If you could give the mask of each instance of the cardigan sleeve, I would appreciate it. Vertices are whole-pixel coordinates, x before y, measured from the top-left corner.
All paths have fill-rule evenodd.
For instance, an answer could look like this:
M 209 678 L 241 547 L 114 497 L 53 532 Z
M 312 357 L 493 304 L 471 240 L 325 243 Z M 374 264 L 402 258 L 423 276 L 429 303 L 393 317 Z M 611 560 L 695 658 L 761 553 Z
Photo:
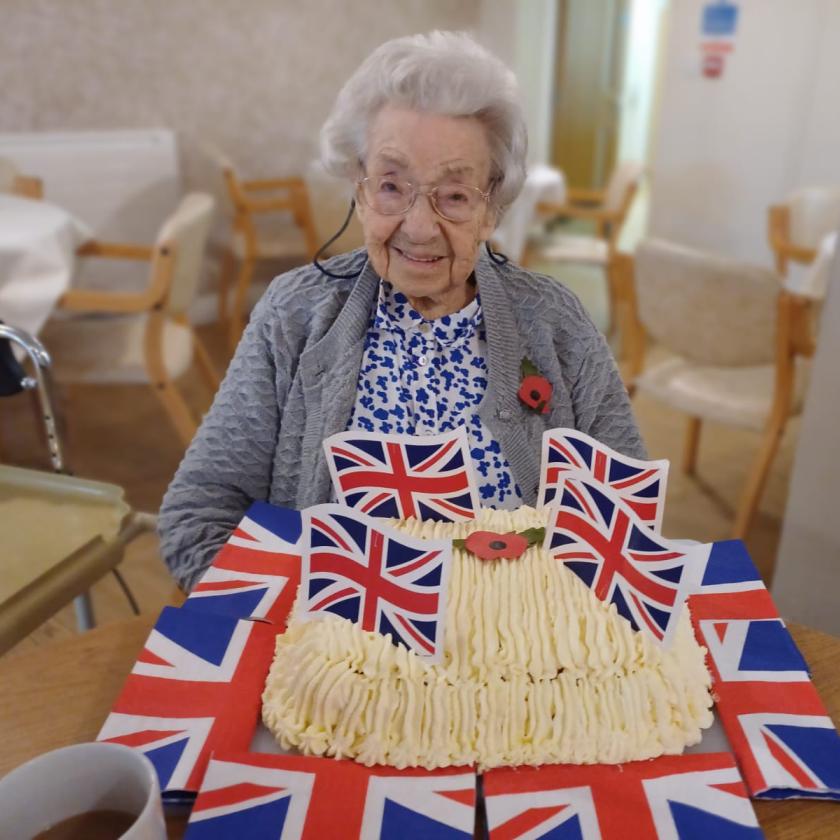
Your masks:
M 277 323 L 271 295 L 266 294 L 256 307 L 210 410 L 189 447 L 163 499 L 158 525 L 163 559 L 180 586 L 188 591 L 207 567 L 254 499 L 264 499 L 268 496 L 280 414 L 289 388 L 291 364 L 285 364 L 287 356 L 282 345 L 282 330 Z
M 576 422 L 576 428 L 615 450 L 631 457 L 646 459 L 648 456 L 634 417 L 627 392 L 621 379 L 611 351 L 604 337 L 591 322 L 587 315 L 581 311 L 583 322 L 588 327 L 581 330 L 581 361 L 576 375 L 573 379 L 571 396 Z

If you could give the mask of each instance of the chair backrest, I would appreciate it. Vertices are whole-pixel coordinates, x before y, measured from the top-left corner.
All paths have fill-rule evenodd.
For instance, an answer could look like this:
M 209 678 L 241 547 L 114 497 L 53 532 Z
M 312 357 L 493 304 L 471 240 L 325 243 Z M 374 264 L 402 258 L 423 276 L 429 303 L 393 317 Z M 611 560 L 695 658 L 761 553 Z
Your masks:
M 611 212 L 617 212 L 623 217 L 629 208 L 630 202 L 644 172 L 644 165 L 637 161 L 624 161 L 616 166 L 610 177 L 605 190 L 604 201 L 604 208 Z
M 0 193 L 10 193 L 14 191 L 16 179 L 18 175 L 18 170 L 14 163 L 10 160 L 6 158 L 0 157 Z
M 215 205 L 215 199 L 208 193 L 189 193 L 184 197 L 176 210 L 166 221 L 159 232 L 156 243 L 156 247 L 171 247 L 174 251 L 174 262 L 169 292 L 164 305 L 165 311 L 171 315 L 184 314 L 192 301 L 199 286 L 202 264 Z
M 771 270 L 761 266 L 721 257 L 659 240 L 648 239 L 639 244 L 635 259 L 635 289 L 639 319 L 648 334 L 664 347 L 696 363 L 729 367 L 770 364 L 775 360 L 775 339 L 780 278 Z
M 789 208 L 789 236 L 792 244 L 802 248 L 817 249 L 825 236 L 840 229 L 840 187 L 831 188 L 813 187 L 798 191 L 789 197 L 787 204 Z

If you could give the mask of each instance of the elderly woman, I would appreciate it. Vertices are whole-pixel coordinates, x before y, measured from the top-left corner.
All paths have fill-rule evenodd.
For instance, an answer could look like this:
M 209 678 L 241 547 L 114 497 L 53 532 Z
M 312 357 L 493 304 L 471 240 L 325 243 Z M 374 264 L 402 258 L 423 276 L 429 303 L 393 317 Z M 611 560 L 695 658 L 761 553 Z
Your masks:
M 345 429 L 424 435 L 466 426 L 484 506 L 509 508 L 536 502 L 542 431 L 559 426 L 576 428 L 627 454 L 644 458 L 643 447 L 608 347 L 574 295 L 557 282 L 505 262 L 483 249 L 505 207 L 515 199 L 525 178 L 526 133 L 513 73 L 466 35 L 440 32 L 392 40 L 375 51 L 343 87 L 320 136 L 325 167 L 355 182 L 356 211 L 364 232 L 365 248 L 327 261 L 326 272 L 308 265 L 276 278 L 256 308 L 219 392 L 166 494 L 160 516 L 163 555 L 175 578 L 189 590 L 254 499 L 296 509 L 331 500 L 331 483 L 321 441 Z M 528 360 L 553 387 L 546 406 L 519 398 L 523 360 Z

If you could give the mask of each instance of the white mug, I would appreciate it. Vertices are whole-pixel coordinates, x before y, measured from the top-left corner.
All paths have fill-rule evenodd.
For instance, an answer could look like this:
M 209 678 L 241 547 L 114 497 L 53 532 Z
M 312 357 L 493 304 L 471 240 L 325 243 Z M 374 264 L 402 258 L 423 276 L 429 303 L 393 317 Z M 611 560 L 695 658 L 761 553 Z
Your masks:
M 166 830 L 157 775 L 151 762 L 140 752 L 122 745 L 98 742 L 79 744 L 58 749 L 39 756 L 17 768 L 0 780 L 0 840 L 29 840 L 61 821 L 82 813 L 99 810 L 124 811 L 136 816 L 135 823 L 121 836 L 126 840 L 166 840 Z

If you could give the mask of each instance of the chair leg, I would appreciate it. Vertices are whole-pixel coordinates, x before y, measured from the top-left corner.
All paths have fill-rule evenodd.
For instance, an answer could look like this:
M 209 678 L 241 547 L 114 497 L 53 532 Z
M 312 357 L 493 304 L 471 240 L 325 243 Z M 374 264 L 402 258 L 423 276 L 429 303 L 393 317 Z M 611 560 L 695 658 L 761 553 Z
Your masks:
M 766 430 L 740 499 L 733 526 L 732 537 L 736 539 L 744 539 L 749 530 L 756 512 L 769 470 L 777 451 L 786 423 L 786 419 L 772 421 Z
M 700 436 L 701 426 L 701 418 L 692 416 L 688 420 L 684 442 L 683 457 L 682 465 L 683 471 L 686 475 L 694 475 L 696 470 L 696 462 Z
M 237 280 L 233 308 L 230 319 L 228 339 L 231 350 L 235 349 L 243 330 L 244 314 L 249 290 L 254 270 L 254 259 L 244 259 L 240 268 Z
M 220 382 L 218 374 L 207 349 L 204 343 L 200 338 L 194 329 L 191 329 L 194 349 L 198 364 L 208 386 L 214 395 L 219 388 Z
M 232 249 L 226 249 L 223 256 L 219 277 L 218 302 L 218 319 L 220 323 L 225 323 L 228 318 L 228 302 L 231 283 L 235 268 L 235 257 Z
M 158 380 L 153 383 L 153 388 L 157 397 L 163 406 L 170 418 L 180 439 L 185 446 L 189 445 L 197 430 L 197 424 L 186 402 L 172 382 L 168 377 L 164 380 Z

